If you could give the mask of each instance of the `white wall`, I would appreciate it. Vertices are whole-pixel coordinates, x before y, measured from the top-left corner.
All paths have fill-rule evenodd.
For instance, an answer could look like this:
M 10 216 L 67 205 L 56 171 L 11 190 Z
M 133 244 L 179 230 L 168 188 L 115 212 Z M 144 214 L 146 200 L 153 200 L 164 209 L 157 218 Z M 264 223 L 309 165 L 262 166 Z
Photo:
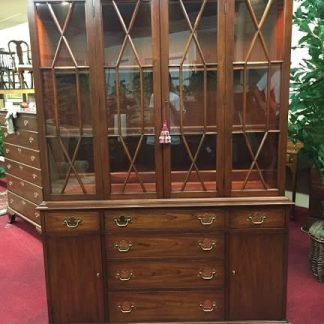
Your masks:
M 6 51 L 8 48 L 8 42 L 11 40 L 23 40 L 30 44 L 29 33 L 28 23 L 24 23 L 24 24 L 17 25 L 13 27 L 5 29 L 0 30 L 0 48 L 4 48 Z

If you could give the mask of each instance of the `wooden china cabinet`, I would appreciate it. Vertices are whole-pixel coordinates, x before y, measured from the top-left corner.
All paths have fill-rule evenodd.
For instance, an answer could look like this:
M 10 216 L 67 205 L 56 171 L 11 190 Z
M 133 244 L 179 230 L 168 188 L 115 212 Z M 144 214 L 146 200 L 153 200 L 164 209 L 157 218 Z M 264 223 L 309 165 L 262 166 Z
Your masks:
M 49 313 L 50 323 L 88 323 L 221 322 L 286 323 L 287 241 L 287 225 L 290 202 L 284 197 L 285 165 L 292 0 L 75 0 L 61 1 L 29 0 L 29 16 L 38 112 L 39 137 L 44 201 L 39 208 L 42 223 Z M 170 136 L 160 137 L 163 123 Z

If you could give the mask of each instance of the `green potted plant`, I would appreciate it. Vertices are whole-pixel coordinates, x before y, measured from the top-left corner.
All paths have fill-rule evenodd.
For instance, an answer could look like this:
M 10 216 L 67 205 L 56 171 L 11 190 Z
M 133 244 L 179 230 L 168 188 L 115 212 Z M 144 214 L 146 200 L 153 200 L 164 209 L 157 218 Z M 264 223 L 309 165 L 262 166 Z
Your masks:
M 321 200 L 324 200 L 324 188 L 323 184 L 324 178 L 324 2 L 321 0 L 296 0 L 297 8 L 294 15 L 294 23 L 303 34 L 296 48 L 303 48 L 307 50 L 308 56 L 303 59 L 298 67 L 291 69 L 291 92 L 289 116 L 288 131 L 289 138 L 294 142 L 300 141 L 304 145 L 301 151 L 313 164 L 312 177 L 310 193 L 311 196 L 312 188 L 316 188 L 316 192 L 320 193 L 322 187 L 323 196 Z M 323 207 L 319 206 L 322 211 L 322 215 L 318 215 L 320 219 L 323 216 Z

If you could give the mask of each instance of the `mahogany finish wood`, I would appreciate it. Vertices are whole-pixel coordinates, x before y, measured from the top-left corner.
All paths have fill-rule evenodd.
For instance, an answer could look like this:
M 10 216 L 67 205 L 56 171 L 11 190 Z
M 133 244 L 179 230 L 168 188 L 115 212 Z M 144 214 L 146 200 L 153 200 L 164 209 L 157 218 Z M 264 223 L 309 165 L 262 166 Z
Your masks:
M 273 324 L 286 323 L 287 244 L 287 225 L 290 202 L 284 195 L 285 145 L 287 134 L 288 91 L 292 0 L 195 0 L 191 1 L 175 0 L 29 0 L 28 10 L 37 105 L 38 143 L 42 149 L 21 172 L 42 168 L 42 174 L 36 173 L 37 182 L 26 176 L 25 181 L 43 188 L 43 201 L 37 210 L 41 215 L 50 323 L 247 323 Z M 8 162 L 14 172 L 34 151 L 16 151 L 16 138 L 6 144 Z M 164 120 L 171 135 L 171 144 L 161 144 L 159 138 Z M 32 199 L 23 209 L 32 217 L 31 208 L 36 202 Z M 24 205 L 15 193 L 8 195 L 17 205 Z M 16 174 L 11 174 L 12 186 L 19 188 L 20 182 L 14 182 Z M 22 133 L 25 143 L 30 138 Z

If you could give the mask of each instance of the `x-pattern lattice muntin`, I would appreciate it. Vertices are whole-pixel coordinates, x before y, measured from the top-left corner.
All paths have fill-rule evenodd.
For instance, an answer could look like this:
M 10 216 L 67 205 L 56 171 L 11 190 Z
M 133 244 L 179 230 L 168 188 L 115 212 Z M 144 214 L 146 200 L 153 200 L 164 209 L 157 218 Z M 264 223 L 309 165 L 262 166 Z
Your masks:
M 74 166 L 79 149 L 81 145 L 83 129 L 82 117 L 81 110 L 80 87 L 79 74 L 78 65 L 72 50 L 69 44 L 68 40 L 65 35 L 68 29 L 71 19 L 73 12 L 74 3 L 69 3 L 67 7 L 67 13 L 62 27 L 53 9 L 52 4 L 48 3 L 47 4 L 48 9 L 56 27 L 59 34 L 59 40 L 55 52 L 51 66 L 52 81 L 54 94 L 54 100 L 56 128 L 56 132 L 58 136 L 57 140 L 62 150 L 64 156 L 69 166 L 65 176 L 65 179 L 61 190 L 61 194 L 65 192 L 69 179 L 72 173 L 73 172 L 81 188 L 83 193 L 87 193 L 86 189 L 79 174 Z M 57 64 L 59 58 L 59 54 L 64 44 L 65 45 L 71 58 L 73 62 L 75 71 L 76 79 L 77 100 L 77 104 L 79 131 L 79 137 L 71 158 L 66 148 L 60 135 L 59 114 L 59 109 L 57 97 L 56 79 L 55 72 L 55 68 Z

